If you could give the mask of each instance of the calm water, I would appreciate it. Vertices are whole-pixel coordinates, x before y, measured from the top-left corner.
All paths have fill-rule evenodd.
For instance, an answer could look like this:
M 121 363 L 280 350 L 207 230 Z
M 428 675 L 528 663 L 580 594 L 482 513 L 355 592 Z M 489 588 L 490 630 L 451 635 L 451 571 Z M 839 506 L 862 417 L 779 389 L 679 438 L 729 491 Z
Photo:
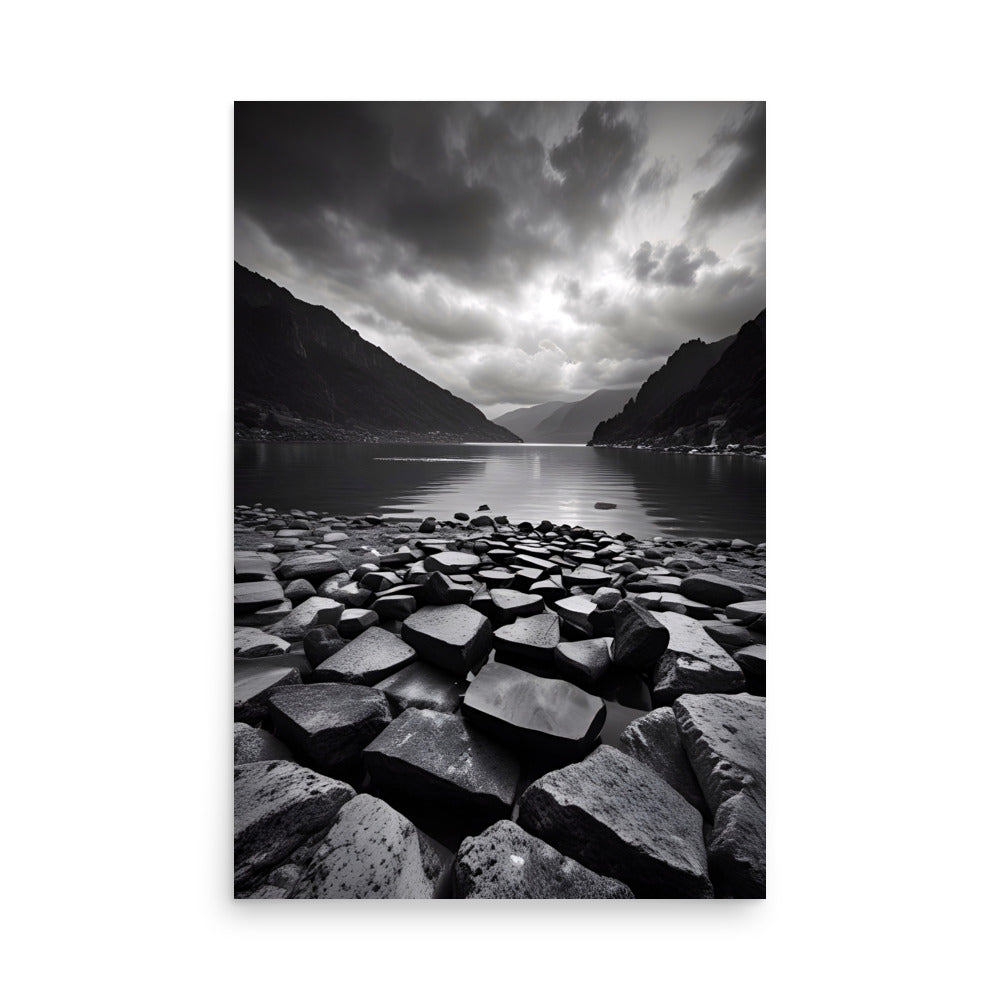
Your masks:
M 479 504 L 488 504 L 494 514 L 505 513 L 512 521 L 545 519 L 632 534 L 640 538 L 662 533 L 688 536 L 739 537 L 755 543 L 765 540 L 765 461 L 746 457 L 683 455 L 578 446 L 474 444 L 453 445 L 236 442 L 235 451 L 235 502 L 353 515 L 376 513 L 450 518 L 457 510 L 474 514 Z M 597 501 L 617 503 L 615 510 L 594 510 Z

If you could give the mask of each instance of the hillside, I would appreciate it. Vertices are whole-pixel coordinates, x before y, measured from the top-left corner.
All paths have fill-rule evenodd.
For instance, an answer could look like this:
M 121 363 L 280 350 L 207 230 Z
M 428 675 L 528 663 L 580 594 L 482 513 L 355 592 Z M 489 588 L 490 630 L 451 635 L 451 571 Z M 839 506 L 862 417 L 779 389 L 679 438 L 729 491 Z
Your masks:
M 408 368 L 349 328 L 329 309 L 300 301 L 284 288 L 236 263 L 234 281 L 234 400 L 237 437 L 255 439 L 518 441 L 517 435 L 487 420 L 477 408 Z
M 543 443 L 586 443 L 590 438 L 596 425 L 619 409 L 634 393 L 636 389 L 607 389 L 596 391 L 583 399 L 569 402 L 550 402 L 516 410 L 498 417 L 494 421 L 514 432 L 525 441 Z

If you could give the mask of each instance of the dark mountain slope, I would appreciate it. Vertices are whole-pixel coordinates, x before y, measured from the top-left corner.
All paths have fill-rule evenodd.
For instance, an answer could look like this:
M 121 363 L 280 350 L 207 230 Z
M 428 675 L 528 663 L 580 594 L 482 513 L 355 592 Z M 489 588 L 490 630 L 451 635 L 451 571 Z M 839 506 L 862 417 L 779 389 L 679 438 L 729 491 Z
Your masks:
M 635 389 L 617 390 L 598 390 L 581 400 L 566 404 L 544 420 L 537 427 L 531 440 L 555 443 L 586 443 L 590 438 L 596 425 L 621 408 L 634 393 Z
M 594 444 L 623 444 L 646 443 L 660 445 L 724 446 L 728 444 L 764 445 L 766 433 L 765 397 L 766 393 L 766 341 L 765 310 L 743 326 L 736 336 L 720 343 L 727 346 L 715 364 L 707 371 L 694 388 L 676 398 L 660 412 L 627 425 L 618 425 L 613 436 L 607 435 L 603 425 L 595 430 Z
M 388 436 L 394 439 L 439 437 L 445 440 L 517 441 L 516 435 L 488 421 L 478 409 L 396 361 L 384 351 L 366 341 L 328 309 L 299 301 L 288 291 L 236 263 L 234 286 L 234 391 L 238 434 L 245 436 L 291 436 L 343 438 Z
M 536 440 L 529 436 L 542 421 L 563 407 L 571 404 L 566 401 L 551 401 L 532 406 L 522 407 L 508 412 L 494 418 L 494 422 L 516 434 L 524 440 Z

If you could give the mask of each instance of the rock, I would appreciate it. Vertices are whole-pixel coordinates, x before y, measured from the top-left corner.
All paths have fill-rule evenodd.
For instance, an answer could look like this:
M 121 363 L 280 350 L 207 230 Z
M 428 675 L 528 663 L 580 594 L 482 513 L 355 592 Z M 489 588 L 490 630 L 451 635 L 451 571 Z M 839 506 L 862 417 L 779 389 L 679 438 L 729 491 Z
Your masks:
M 333 899 L 431 899 L 444 869 L 443 861 L 426 837 L 406 818 L 384 802 L 367 794 L 360 794 L 342 806 L 326 836 L 317 848 L 309 865 L 291 892 L 288 898 Z
M 310 552 L 292 553 L 286 557 L 276 569 L 275 574 L 279 580 L 289 580 L 302 578 L 318 584 L 335 574 L 344 572 L 344 566 L 336 555 L 329 552 L 314 553 Z
M 494 628 L 513 623 L 517 618 L 534 616 L 544 612 L 545 604 L 543 597 L 537 594 L 528 594 L 515 590 L 496 588 L 489 593 L 493 607 L 483 611 L 490 620 Z
M 707 621 L 702 625 L 707 634 L 722 647 L 730 652 L 758 643 L 760 637 L 742 626 L 723 623 L 715 621 Z
M 701 814 L 674 789 L 646 766 L 610 746 L 602 746 L 583 761 L 546 774 L 526 789 L 519 802 L 519 823 L 530 832 L 596 872 L 623 882 L 639 897 L 668 898 L 709 898 L 713 895 L 708 873 Z
M 294 605 L 298 604 L 312 596 L 316 596 L 316 591 L 313 585 L 307 579 L 299 578 L 289 582 L 284 588 L 284 595 L 287 600 L 291 601 Z
M 462 713 L 478 729 L 521 754 L 552 763 L 565 763 L 582 758 L 595 744 L 606 717 L 606 710 L 602 699 L 592 696 L 565 680 L 540 677 L 507 664 L 491 661 L 484 666 L 471 682 L 462 702 Z
M 341 636 L 335 626 L 327 625 L 322 625 L 307 632 L 303 639 L 303 650 L 310 665 L 314 668 L 344 647 L 347 643 Z
M 764 695 L 766 688 L 766 645 L 756 644 L 741 649 L 734 654 L 734 658 L 741 668 L 747 680 L 748 691 L 752 694 Z
M 490 527 L 494 526 L 494 519 L 487 515 L 481 515 L 471 519 L 470 524 L 474 527 Z
M 662 593 L 659 595 L 658 608 L 659 612 L 671 612 L 676 614 L 685 615 L 692 619 L 700 621 L 712 619 L 714 614 L 713 609 L 709 606 L 696 601 L 681 594 Z
M 344 610 L 337 624 L 338 631 L 345 639 L 350 640 L 360 635 L 370 628 L 378 623 L 378 615 L 372 609 L 354 608 Z
M 518 762 L 509 751 L 486 736 L 469 727 L 460 716 L 410 707 L 391 723 L 364 751 L 363 756 L 374 784 L 380 793 L 393 800 L 450 810 L 462 817 L 488 821 L 508 817 L 512 808 L 519 774 Z
M 608 610 L 613 609 L 622 598 L 621 592 L 615 588 L 607 587 L 601 587 L 593 594 L 593 602 L 599 610 Z
M 613 575 L 585 567 L 581 567 L 570 570 L 565 570 L 562 574 L 564 584 L 568 587 L 578 587 L 584 590 L 591 591 L 610 586 L 613 580 Z
M 428 576 L 423 585 L 421 593 L 423 601 L 428 604 L 438 605 L 469 604 L 473 595 L 471 588 L 455 582 L 450 577 L 436 571 Z
M 312 679 L 321 682 L 342 682 L 365 685 L 372 685 L 392 675 L 417 658 L 417 652 L 402 639 L 380 627 L 371 627 L 316 666 Z
M 413 595 L 405 594 L 394 594 L 377 598 L 373 604 L 372 609 L 381 621 L 402 621 L 416 610 L 416 599 Z
M 426 571 L 430 573 L 439 572 L 447 576 L 459 575 L 474 572 L 480 565 L 480 558 L 471 553 L 452 551 L 443 551 L 430 554 L 423 560 Z
M 276 733 L 294 752 L 298 760 L 321 773 L 333 775 L 342 773 L 358 764 L 361 752 L 392 720 L 385 694 L 359 685 L 335 683 L 314 683 L 295 687 L 280 688 L 270 693 L 269 702 Z
M 259 629 L 251 627 L 235 627 L 234 632 L 234 654 L 243 657 L 264 657 L 283 653 L 289 649 L 289 643 L 284 640 L 266 633 Z
M 505 569 L 488 569 L 477 572 L 478 578 L 492 588 L 502 588 L 506 589 L 511 587 L 515 579 L 515 574 Z
M 658 705 L 670 705 L 680 694 L 716 692 L 727 693 L 745 689 L 745 679 L 741 669 L 734 659 L 710 637 L 700 624 L 684 615 L 668 612 L 655 615 L 669 630 L 669 645 L 657 664 L 654 672 L 652 688 L 653 704 Z
M 670 636 L 666 626 L 651 613 L 637 605 L 634 601 L 624 600 L 616 606 L 613 613 L 615 629 L 612 657 L 615 664 L 637 672 L 642 672 L 654 666 L 667 648 Z
M 270 580 L 274 579 L 272 565 L 260 556 L 255 554 L 235 555 L 234 562 L 234 582 L 246 582 Z
M 325 532 L 321 541 L 328 544 L 334 544 L 349 540 L 349 535 L 342 532 Z
M 608 510 L 617 508 L 617 504 L 608 502 L 595 502 L 594 508 L 600 510 Z
M 264 881 L 269 871 L 279 867 L 298 849 L 328 830 L 342 805 L 354 797 L 354 790 L 347 784 L 318 774 L 295 763 L 284 761 L 268 761 L 240 765 L 235 768 L 234 801 L 234 888 L 238 894 L 245 894 Z
M 261 761 L 274 760 L 293 760 L 291 751 L 275 737 L 266 731 L 252 727 L 243 723 L 234 723 L 234 764 L 239 765 Z
M 360 607 L 365 606 L 373 595 L 372 593 L 355 582 L 345 583 L 342 577 L 336 577 L 322 583 L 317 591 L 319 595 L 336 601 L 348 607 Z
M 560 640 L 559 621 L 557 616 L 550 614 L 541 614 L 519 619 L 513 623 L 497 629 L 493 636 L 496 649 L 506 654 L 535 661 L 548 662 L 553 661 L 555 649 Z
M 321 625 L 338 625 L 344 610 L 344 605 L 332 599 L 318 596 L 308 599 L 279 621 L 268 627 L 267 632 L 291 642 L 302 640 L 311 629 Z
M 713 831 L 708 844 L 710 870 L 718 893 L 740 897 L 763 898 L 766 887 L 766 848 L 765 699 L 744 694 L 732 696 L 709 694 L 681 696 L 674 706 L 683 745 L 714 817 Z
M 419 660 L 411 663 L 398 672 L 380 681 L 375 687 L 384 692 L 395 715 L 411 707 L 428 709 L 444 713 L 454 712 L 459 706 L 462 680 L 439 668 Z
M 727 617 L 743 622 L 750 628 L 760 632 L 765 632 L 766 606 L 766 600 L 752 601 L 740 602 L 727 606 L 725 610 Z
M 287 685 L 300 685 L 302 681 L 299 671 L 285 664 L 274 666 L 268 664 L 268 658 L 264 658 L 259 661 L 245 664 L 236 664 L 234 668 L 234 720 L 252 725 L 258 724 L 268 718 L 268 698 L 273 689 Z
M 680 584 L 681 594 L 695 601 L 714 607 L 723 607 L 743 600 L 756 599 L 764 595 L 760 588 L 747 584 L 740 584 L 722 577 L 705 573 L 699 573 L 688 576 Z
M 470 518 L 470 514 L 463 512 L 458 512 L 454 514 L 454 519 L 460 521 L 468 521 Z
M 632 893 L 623 883 L 599 875 L 562 854 L 509 820 L 501 820 L 489 827 L 480 835 L 463 839 L 455 859 L 456 897 L 461 898 L 484 899 L 612 899 L 634 898 Z
M 554 658 L 556 672 L 573 683 L 588 688 L 594 688 L 611 668 L 611 641 L 607 636 L 572 642 L 561 642 L 556 646 Z
M 693 806 L 705 815 L 710 814 L 699 784 L 683 746 L 673 709 L 666 707 L 661 707 L 633 721 L 621 733 L 618 743 L 620 749 L 656 773 L 682 795 Z
M 577 595 L 573 595 L 554 602 L 553 608 L 560 619 L 589 634 L 591 629 L 591 619 L 597 608 L 596 604 L 584 597 Z M 562 579 L 567 580 L 567 576 L 565 573 Z
M 284 600 L 284 593 L 280 583 L 276 579 L 234 583 L 234 614 L 238 616 L 252 613 L 269 605 L 275 604 Z
M 438 523 L 434 517 L 426 517 L 421 523 L 418 528 L 418 532 L 429 534 L 435 532 Z
M 472 668 L 479 665 L 490 652 L 492 630 L 488 620 L 481 614 L 466 606 L 465 605 L 429 606 L 420 609 L 405 620 L 402 626 L 402 639 L 411 645 L 420 658 L 462 677 Z

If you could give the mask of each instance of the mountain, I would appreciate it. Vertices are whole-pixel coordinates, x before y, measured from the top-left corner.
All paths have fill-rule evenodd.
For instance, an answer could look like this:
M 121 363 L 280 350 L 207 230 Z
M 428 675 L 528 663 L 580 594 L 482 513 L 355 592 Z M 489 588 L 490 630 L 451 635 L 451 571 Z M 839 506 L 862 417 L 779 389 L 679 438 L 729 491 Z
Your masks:
M 524 436 L 530 434 L 543 420 L 562 407 L 567 405 L 567 401 L 552 401 L 531 406 L 523 407 L 510 411 L 494 418 L 494 422 L 507 429 L 525 440 L 535 440 Z
M 627 445 L 641 443 L 660 446 L 749 445 L 763 445 L 765 440 L 766 341 L 765 310 L 755 318 L 744 324 L 736 335 L 711 345 L 696 340 L 682 345 L 661 369 L 648 379 L 634 401 L 615 417 L 596 428 L 591 443 L 597 445 Z M 714 352 L 718 356 L 692 387 L 678 394 L 675 388 L 706 362 Z M 668 400 L 660 406 L 659 398 Z
M 596 424 L 619 409 L 629 398 L 635 389 L 621 390 L 598 390 L 581 400 L 568 402 L 550 402 L 519 409 L 495 418 L 495 422 L 519 435 L 524 441 L 544 443 L 587 443 Z
M 236 263 L 234 279 L 234 390 L 237 437 L 300 439 L 362 440 L 518 441 L 517 435 L 487 420 L 480 410 L 408 368 L 346 326 L 331 310 L 298 300 L 282 287 Z

